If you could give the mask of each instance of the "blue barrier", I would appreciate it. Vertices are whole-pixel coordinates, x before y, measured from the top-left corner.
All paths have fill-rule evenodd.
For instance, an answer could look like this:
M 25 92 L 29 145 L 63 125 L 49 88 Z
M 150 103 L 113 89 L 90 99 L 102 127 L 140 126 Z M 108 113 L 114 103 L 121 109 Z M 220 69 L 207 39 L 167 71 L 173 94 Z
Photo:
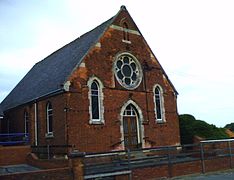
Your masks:
M 28 144 L 29 142 L 29 137 L 28 135 L 30 134 L 26 133 L 3 133 L 5 134 L 0 134 L 0 145 L 15 145 Z

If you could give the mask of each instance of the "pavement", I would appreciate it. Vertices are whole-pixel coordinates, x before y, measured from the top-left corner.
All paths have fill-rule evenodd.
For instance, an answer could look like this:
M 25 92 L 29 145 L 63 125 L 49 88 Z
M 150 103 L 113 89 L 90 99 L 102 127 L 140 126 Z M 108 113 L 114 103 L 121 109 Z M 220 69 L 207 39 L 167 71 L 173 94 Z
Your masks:
M 34 167 L 27 164 L 19 164 L 15 165 L 5 166 L 0 166 L 0 176 L 2 175 L 14 173 L 18 173 L 27 172 L 41 170 L 38 168 Z
M 193 175 L 183 176 L 171 178 L 173 180 L 234 180 L 234 169 L 229 169 L 231 170 L 220 171 L 207 173 L 205 174 L 195 174 Z

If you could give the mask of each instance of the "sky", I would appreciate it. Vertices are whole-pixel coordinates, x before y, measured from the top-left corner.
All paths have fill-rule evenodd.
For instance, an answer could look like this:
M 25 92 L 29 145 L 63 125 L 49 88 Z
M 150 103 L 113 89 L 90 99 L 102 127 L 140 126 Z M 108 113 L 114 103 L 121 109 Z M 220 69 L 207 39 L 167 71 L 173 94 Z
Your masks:
M 48 0 L 0 0 L 0 103 L 32 67 L 36 63 L 55 51 L 78 37 L 94 28 L 116 14 L 119 10 L 121 5 L 125 5 L 149 45 L 179 93 L 178 98 L 178 110 L 179 114 L 192 114 L 198 119 L 203 120 L 218 127 L 222 127 L 229 123 L 234 122 L 234 94 L 234 72 L 233 68 L 234 54 L 234 0 L 147 0 L 143 1 L 139 0 Z

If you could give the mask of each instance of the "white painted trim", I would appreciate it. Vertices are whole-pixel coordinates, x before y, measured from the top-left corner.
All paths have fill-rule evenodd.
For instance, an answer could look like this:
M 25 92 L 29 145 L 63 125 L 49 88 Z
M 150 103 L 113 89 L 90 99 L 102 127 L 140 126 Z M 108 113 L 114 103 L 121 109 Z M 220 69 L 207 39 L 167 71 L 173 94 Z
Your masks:
M 153 87 L 153 95 L 154 105 L 155 119 L 156 123 L 162 123 L 166 122 L 165 113 L 164 98 L 164 93 L 162 88 L 159 84 L 155 84 Z M 160 91 L 160 101 L 161 109 L 162 119 L 157 119 L 157 112 L 156 105 L 155 92 L 155 88 L 158 87 L 159 87 Z
M 120 114 L 120 124 L 121 140 L 123 149 L 125 148 L 124 141 L 124 137 L 123 122 L 124 112 L 126 108 L 129 104 L 131 104 L 136 108 L 137 112 L 136 111 L 137 115 L 137 127 L 138 139 L 138 143 L 142 143 L 142 148 L 146 147 L 145 146 L 144 135 L 144 126 L 142 122 L 144 121 L 143 116 L 142 110 L 141 109 L 134 101 L 130 99 L 131 100 L 129 100 L 125 103 L 124 104 L 121 109 Z
M 47 128 L 47 133 L 45 134 L 53 134 L 53 107 L 51 102 L 47 102 L 46 107 L 46 119 L 47 125 L 46 130 Z M 50 127 L 49 126 L 49 111 L 52 111 L 52 131 L 49 131 Z M 48 107 L 50 104 L 52 108 L 50 110 Z
M 120 31 L 125 31 L 132 34 L 139 35 L 140 37 L 141 33 L 140 35 L 139 31 L 129 29 L 121 27 L 122 26 L 113 25 L 113 24 L 109 27 Z
M 104 124 L 105 120 L 104 122 L 104 107 L 103 103 L 104 99 L 103 88 L 104 88 L 103 84 L 99 78 L 92 76 L 94 77 L 90 77 L 87 83 L 87 85 L 89 88 L 88 96 L 89 102 L 89 112 L 90 118 L 89 123 L 92 124 Z M 98 89 L 99 87 L 99 111 L 100 119 L 93 119 L 92 116 L 92 112 L 91 95 L 91 84 L 92 86 L 93 81 L 97 81 L 99 86 Z
M 29 123 L 29 113 L 26 110 L 24 111 L 24 132 L 25 134 L 30 132 L 26 132 L 27 128 L 26 128 L 27 126 L 26 126 L 27 123 Z M 30 128 L 28 127 L 28 128 Z M 29 125 L 29 124 L 28 124 Z M 28 130 L 29 130 L 29 129 Z

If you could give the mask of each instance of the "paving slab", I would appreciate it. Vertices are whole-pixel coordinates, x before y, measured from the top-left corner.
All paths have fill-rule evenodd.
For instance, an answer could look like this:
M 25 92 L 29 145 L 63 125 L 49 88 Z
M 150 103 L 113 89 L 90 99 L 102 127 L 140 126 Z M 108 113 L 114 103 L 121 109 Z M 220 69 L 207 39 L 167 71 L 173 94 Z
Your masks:
M 234 180 L 234 169 L 232 169 L 230 170 L 222 171 L 212 172 L 204 174 L 198 174 L 186 176 L 183 176 L 171 178 L 173 180 Z
M 39 168 L 32 166 L 31 166 L 27 164 L 17 164 L 17 165 L 1 166 L 0 167 L 0 175 L 2 175 L 14 173 L 18 173 L 27 172 L 40 170 Z

